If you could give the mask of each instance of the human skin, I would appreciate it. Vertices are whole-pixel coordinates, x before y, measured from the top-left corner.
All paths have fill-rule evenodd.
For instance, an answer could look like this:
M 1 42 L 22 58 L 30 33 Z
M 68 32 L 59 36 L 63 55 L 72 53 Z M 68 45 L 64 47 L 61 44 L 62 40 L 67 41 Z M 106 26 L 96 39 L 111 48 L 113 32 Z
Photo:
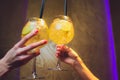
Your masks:
M 56 55 L 60 60 L 69 65 L 73 67 L 74 69 L 82 79 L 83 80 L 99 80 L 87 67 L 78 54 L 72 49 L 64 45 L 57 45 L 57 48 Z
M 33 43 L 27 46 L 23 45 L 32 37 L 35 36 L 38 32 L 37 28 L 36 30 L 34 30 L 30 33 L 24 37 L 11 48 L 0 61 L 0 78 L 2 76 L 11 70 L 19 67 L 25 64 L 29 61 L 34 57 L 40 54 L 39 50 L 38 52 L 34 52 L 30 54 L 30 52 L 28 55 L 28 51 L 29 51 L 39 46 L 41 46 L 47 43 L 47 40 L 42 40 L 38 42 Z

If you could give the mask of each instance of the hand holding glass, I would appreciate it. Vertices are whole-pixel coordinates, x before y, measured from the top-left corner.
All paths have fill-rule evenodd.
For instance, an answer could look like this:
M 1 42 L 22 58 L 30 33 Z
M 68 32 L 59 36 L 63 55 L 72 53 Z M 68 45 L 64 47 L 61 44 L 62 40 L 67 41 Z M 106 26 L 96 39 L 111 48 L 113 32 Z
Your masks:
M 60 15 L 59 16 L 55 18 L 50 26 L 49 31 L 49 37 L 54 43 L 59 44 L 67 44 L 73 39 L 74 35 L 74 31 L 73 24 L 71 20 L 68 16 Z M 55 69 L 52 70 L 64 70 L 62 69 L 61 69 L 60 64 L 60 60 L 58 60 L 58 61 Z

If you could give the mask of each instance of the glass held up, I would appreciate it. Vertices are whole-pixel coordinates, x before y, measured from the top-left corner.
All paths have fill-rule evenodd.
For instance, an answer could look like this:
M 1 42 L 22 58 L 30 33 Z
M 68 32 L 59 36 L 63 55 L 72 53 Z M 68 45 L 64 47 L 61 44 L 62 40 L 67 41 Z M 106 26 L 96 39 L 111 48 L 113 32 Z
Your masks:
M 56 17 L 55 18 L 51 24 L 49 28 L 49 36 L 50 40 L 57 44 L 61 44 L 66 45 L 67 44 L 73 39 L 74 35 L 74 31 L 73 24 L 71 20 L 68 16 L 62 15 L 60 15 Z M 65 71 L 65 69 L 62 69 L 60 63 L 60 61 L 59 58 L 56 66 L 56 68 L 49 68 L 49 70 L 56 70 Z
M 25 25 L 22 30 L 21 36 L 23 37 L 31 32 L 32 30 L 37 29 L 38 31 L 38 33 L 33 37 L 28 40 L 25 44 L 26 46 L 32 43 L 37 42 L 44 39 L 48 40 L 48 27 L 44 19 L 35 17 L 33 17 L 29 19 Z M 36 66 L 36 58 L 37 60 L 36 56 L 34 59 L 33 57 L 33 62 L 32 75 L 28 77 L 24 77 L 23 79 L 29 79 L 27 80 L 31 79 L 40 80 L 38 79 L 42 79 L 45 77 L 40 77 L 37 75 Z M 34 49 L 33 49 L 27 53 L 31 55 L 33 53 L 38 53 L 39 50 L 40 52 L 40 48 L 44 46 L 45 45 L 41 46 L 40 46 Z

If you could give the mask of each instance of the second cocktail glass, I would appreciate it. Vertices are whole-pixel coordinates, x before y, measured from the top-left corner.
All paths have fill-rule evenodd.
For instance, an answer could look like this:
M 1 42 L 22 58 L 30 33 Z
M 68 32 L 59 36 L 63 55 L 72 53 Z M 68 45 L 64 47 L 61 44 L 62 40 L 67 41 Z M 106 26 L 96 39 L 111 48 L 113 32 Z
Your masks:
M 73 24 L 71 20 L 68 16 L 62 15 L 60 15 L 56 17 L 51 24 L 49 28 L 49 35 L 50 41 L 51 39 L 54 43 L 58 44 L 62 44 L 66 45 L 67 44 L 73 39 L 74 35 L 74 31 Z M 56 67 L 57 68 L 49 68 L 49 70 L 59 70 L 63 71 L 64 69 L 61 68 L 60 64 L 60 60 L 58 60 Z

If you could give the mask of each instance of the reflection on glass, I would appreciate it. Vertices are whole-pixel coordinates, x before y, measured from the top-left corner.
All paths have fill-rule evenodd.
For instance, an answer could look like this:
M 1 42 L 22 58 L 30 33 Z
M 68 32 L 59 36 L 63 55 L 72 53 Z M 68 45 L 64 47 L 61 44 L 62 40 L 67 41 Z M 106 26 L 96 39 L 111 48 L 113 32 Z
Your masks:
M 32 30 L 37 29 L 38 29 L 39 32 L 33 37 L 28 40 L 25 44 L 26 46 L 32 43 L 37 42 L 44 39 L 48 40 L 48 27 L 45 21 L 44 20 L 39 18 L 33 17 L 34 18 L 30 18 L 23 28 L 21 36 L 23 37 L 31 32 Z M 36 68 L 36 56 L 33 60 L 33 69 L 32 67 L 33 71 L 32 69 L 32 75 L 29 77 L 25 77 L 22 79 L 28 79 L 26 80 L 35 79 L 35 80 L 38 79 L 36 80 L 42 79 L 45 77 L 40 77 L 37 75 Z M 39 47 L 38 47 L 30 51 L 29 54 L 34 53 L 32 52 L 36 52 L 36 53 L 40 50 L 41 46 Z
M 73 24 L 71 20 L 68 16 L 60 15 L 55 18 L 50 26 L 49 31 L 49 35 L 50 41 L 51 39 L 54 43 L 59 44 L 67 44 L 73 39 L 74 35 L 74 31 Z M 51 71 L 51 69 L 54 70 L 64 70 L 62 69 L 61 69 L 60 64 L 60 60 L 58 60 L 57 64 L 55 69 L 49 68 Z

